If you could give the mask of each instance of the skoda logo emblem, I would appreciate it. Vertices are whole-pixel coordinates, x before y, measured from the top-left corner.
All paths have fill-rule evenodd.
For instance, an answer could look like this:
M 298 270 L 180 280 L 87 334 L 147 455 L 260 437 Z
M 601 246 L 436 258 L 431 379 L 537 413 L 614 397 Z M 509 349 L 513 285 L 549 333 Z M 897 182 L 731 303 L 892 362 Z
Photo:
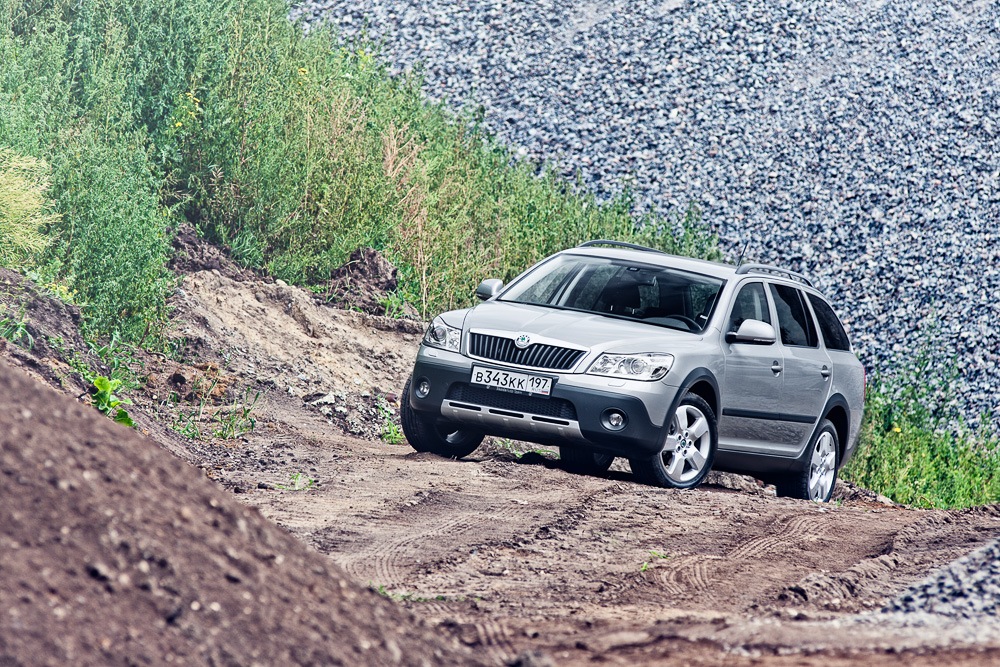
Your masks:
M 529 346 L 531 342 L 531 337 L 527 334 L 521 334 L 517 336 L 514 342 L 515 346 L 519 349 L 523 349 Z

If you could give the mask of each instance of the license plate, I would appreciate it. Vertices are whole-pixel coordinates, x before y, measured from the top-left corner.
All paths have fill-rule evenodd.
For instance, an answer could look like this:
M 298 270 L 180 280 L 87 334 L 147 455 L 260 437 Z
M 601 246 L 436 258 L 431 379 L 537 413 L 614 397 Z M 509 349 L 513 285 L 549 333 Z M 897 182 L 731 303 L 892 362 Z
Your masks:
M 506 391 L 546 396 L 550 395 L 552 384 L 552 378 L 524 373 L 506 371 L 476 366 L 473 365 L 471 383 L 479 385 L 483 385 Z

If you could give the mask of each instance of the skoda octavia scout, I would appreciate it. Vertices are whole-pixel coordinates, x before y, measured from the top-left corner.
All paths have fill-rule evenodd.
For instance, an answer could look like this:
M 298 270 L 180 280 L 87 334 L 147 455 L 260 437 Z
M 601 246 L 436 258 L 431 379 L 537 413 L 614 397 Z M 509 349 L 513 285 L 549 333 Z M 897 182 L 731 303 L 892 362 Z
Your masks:
M 841 323 L 827 299 L 800 273 L 758 264 L 731 265 L 677 257 L 636 245 L 600 240 L 560 252 L 536 264 L 506 286 L 494 278 L 483 281 L 475 291 L 482 304 L 435 316 L 422 341 L 414 368 L 400 399 L 403 432 L 414 449 L 457 458 L 471 454 L 488 434 L 558 447 L 564 468 L 581 473 L 602 473 L 618 457 L 626 457 L 637 480 L 659 486 L 693 489 L 714 469 L 750 474 L 775 484 L 780 495 L 825 502 L 830 499 L 838 471 L 855 451 L 863 409 L 865 375 Z

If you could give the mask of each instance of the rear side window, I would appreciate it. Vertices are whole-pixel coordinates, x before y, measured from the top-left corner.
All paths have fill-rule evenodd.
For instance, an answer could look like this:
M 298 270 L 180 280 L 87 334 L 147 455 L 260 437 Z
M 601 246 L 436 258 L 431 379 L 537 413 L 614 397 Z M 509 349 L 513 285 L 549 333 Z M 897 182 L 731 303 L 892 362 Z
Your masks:
M 784 345 L 795 346 L 814 347 L 818 346 L 818 338 L 812 318 L 807 309 L 800 291 L 793 287 L 785 285 L 769 284 L 775 303 L 781 340 Z
M 842 324 L 830 305 L 824 300 L 810 293 L 809 299 L 815 313 L 824 342 L 827 348 L 833 350 L 850 351 L 850 341 Z
M 762 321 L 771 324 L 771 319 L 763 283 L 750 283 L 741 288 L 735 300 L 729 322 L 728 331 L 735 332 L 744 321 L 750 319 Z

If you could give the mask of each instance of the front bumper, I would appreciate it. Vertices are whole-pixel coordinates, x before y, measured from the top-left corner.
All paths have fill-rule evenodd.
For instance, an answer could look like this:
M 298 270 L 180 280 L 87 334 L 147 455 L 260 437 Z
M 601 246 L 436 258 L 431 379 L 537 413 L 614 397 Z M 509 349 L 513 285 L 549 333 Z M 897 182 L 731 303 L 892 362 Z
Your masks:
M 620 382 L 621 387 L 599 386 L 611 384 L 608 379 L 554 372 L 529 371 L 553 377 L 555 381 L 550 397 L 528 396 L 501 391 L 469 384 L 473 360 L 459 354 L 421 346 L 413 372 L 411 387 L 416 387 L 424 379 L 430 384 L 430 393 L 422 399 L 410 390 L 410 408 L 434 414 L 445 421 L 473 426 L 487 434 L 556 446 L 578 445 L 624 457 L 644 457 L 653 455 L 661 448 L 664 417 L 677 389 L 661 383 Z M 609 410 L 621 411 L 627 418 L 623 428 L 615 432 L 603 424 L 602 416 Z M 515 370 L 510 367 L 476 360 L 475 365 Z M 653 405 L 650 410 L 643 398 Z

